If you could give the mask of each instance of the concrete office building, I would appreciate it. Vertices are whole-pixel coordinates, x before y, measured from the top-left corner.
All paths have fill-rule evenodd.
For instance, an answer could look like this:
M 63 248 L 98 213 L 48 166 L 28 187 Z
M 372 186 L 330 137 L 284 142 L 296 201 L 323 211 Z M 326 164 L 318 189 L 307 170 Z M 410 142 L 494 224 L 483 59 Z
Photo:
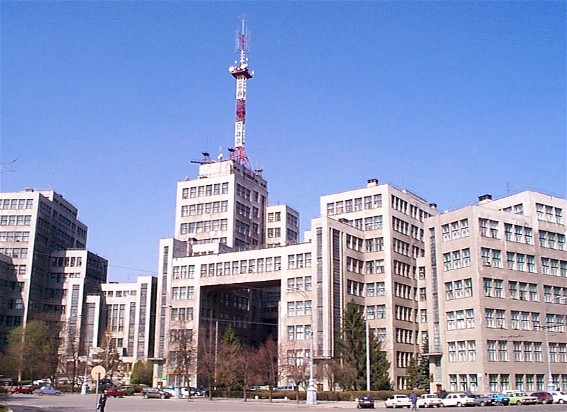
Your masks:
M 333 357 L 336 351 L 335 334 L 340 327 L 343 310 L 351 300 L 365 308 L 365 313 L 374 332 L 380 335 L 392 366 L 393 384 L 404 388 L 406 364 L 416 352 L 418 335 L 416 294 L 417 258 L 424 253 L 424 219 L 438 211 L 413 193 L 371 180 L 365 188 L 323 197 L 321 201 L 321 218 L 313 219 L 302 243 L 296 243 L 291 235 L 278 247 L 266 233 L 276 221 L 276 213 L 280 213 L 280 223 L 285 213 L 293 228 L 299 215 L 283 207 L 266 208 L 267 198 L 266 182 L 257 175 L 231 161 L 201 164 L 198 177 L 178 184 L 176 227 L 178 238 L 162 239 L 160 247 L 156 336 L 156 375 L 165 385 L 180 382 L 168 366 L 168 356 L 181 329 L 187 329 L 198 341 L 199 333 L 214 326 L 216 337 L 230 323 L 244 343 L 257 344 L 269 335 L 276 337 L 287 356 L 301 362 L 311 358 L 311 344 L 316 364 Z M 277 318 L 273 310 L 279 300 L 279 310 Z M 327 384 L 321 379 L 317 383 L 321 389 Z M 198 384 L 195 377 L 185 384 Z M 293 384 L 289 378 L 281 384 Z
M 60 326 L 63 340 L 61 351 L 70 355 L 74 352 L 86 353 L 86 347 L 97 342 L 85 342 L 86 332 L 80 330 L 81 324 L 86 324 L 87 295 L 100 293 L 100 284 L 106 281 L 108 261 L 86 250 L 87 236 L 87 226 L 78 219 L 78 209 L 54 191 L 38 191 L 30 189 L 24 191 L 0 194 L 0 251 L 2 266 L 0 273 L 0 295 L 2 310 L 0 317 L 0 350 L 5 343 L 10 329 L 17 326 L 24 326 L 32 319 L 42 319 Z
M 428 334 L 433 390 L 442 387 L 450 391 L 478 391 L 482 393 L 512 389 L 532 391 L 555 387 L 567 388 L 567 252 L 565 244 L 566 230 L 564 216 L 567 205 L 565 199 L 531 191 L 527 191 L 495 200 L 487 195 L 478 199 L 480 203 L 432 217 L 426 221 L 426 255 L 420 262 L 419 290 L 421 330 Z
M 146 360 L 153 355 L 154 349 L 155 327 L 155 313 L 157 278 L 150 276 L 139 276 L 135 282 L 112 282 L 101 285 L 103 306 L 100 311 L 106 328 L 104 332 L 109 334 L 111 347 L 115 348 L 120 355 L 123 363 L 121 373 L 127 383 L 134 364 L 137 360 Z

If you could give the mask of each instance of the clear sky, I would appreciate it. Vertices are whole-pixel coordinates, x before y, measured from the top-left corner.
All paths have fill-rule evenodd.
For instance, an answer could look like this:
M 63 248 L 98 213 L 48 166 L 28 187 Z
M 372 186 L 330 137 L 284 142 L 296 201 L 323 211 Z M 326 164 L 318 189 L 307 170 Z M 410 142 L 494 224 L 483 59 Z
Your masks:
M 109 1 L 55 2 L 1 1 L 1 190 L 52 189 L 62 194 L 79 209 L 79 217 L 89 228 L 88 249 L 108 259 L 110 281 L 134 281 L 137 275 L 157 272 L 159 238 L 173 237 L 176 182 L 197 175 L 196 164 L 204 150 L 215 156 L 233 145 L 235 83 L 227 68 L 235 61 L 234 37 L 244 14 L 251 34 L 250 67 L 256 75 L 248 84 L 246 148 L 254 168 L 264 168 L 271 204 L 286 203 L 302 213 L 302 230 L 309 228 L 310 219 L 319 216 L 319 196 L 364 187 L 369 177 L 407 189 L 447 210 L 476 202 L 478 196 L 487 193 L 498 197 L 530 187 L 565 198 L 566 192 L 566 1 L 285 2 Z

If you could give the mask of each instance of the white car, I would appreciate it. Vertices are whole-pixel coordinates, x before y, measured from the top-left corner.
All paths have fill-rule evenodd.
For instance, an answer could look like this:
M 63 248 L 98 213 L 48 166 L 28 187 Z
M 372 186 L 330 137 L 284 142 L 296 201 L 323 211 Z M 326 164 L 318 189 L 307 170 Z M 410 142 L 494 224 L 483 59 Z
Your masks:
M 567 392 L 557 391 L 552 391 L 548 392 L 553 396 L 553 402 L 556 403 L 563 404 L 567 403 Z
M 418 399 L 416 405 L 418 408 L 435 407 L 443 407 L 444 405 L 442 399 L 440 398 L 435 394 L 422 394 Z
M 449 406 L 455 406 L 459 407 L 466 406 L 475 406 L 476 404 L 474 398 L 470 397 L 464 393 L 453 393 L 447 395 L 442 401 L 444 406 L 448 407 Z
M 408 396 L 403 394 L 394 394 L 396 395 L 392 395 L 385 400 L 385 404 L 386 408 L 392 408 L 405 407 L 410 408 L 412 405 L 412 403 Z

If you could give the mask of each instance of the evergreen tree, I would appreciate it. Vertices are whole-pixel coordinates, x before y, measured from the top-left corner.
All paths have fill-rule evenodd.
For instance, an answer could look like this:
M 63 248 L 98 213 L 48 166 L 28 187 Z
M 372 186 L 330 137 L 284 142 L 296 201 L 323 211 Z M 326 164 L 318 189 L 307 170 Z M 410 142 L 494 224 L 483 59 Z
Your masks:
M 358 305 L 351 301 L 347 305 L 344 311 L 339 343 L 339 356 L 343 364 L 345 364 L 356 371 L 356 374 L 345 382 L 347 389 L 358 390 L 364 388 L 366 363 L 365 356 L 365 322 L 359 309 Z
M 418 362 L 415 357 L 412 356 L 410 359 L 406 368 L 406 388 L 409 389 L 413 389 L 417 388 L 418 364 Z
M 430 377 L 429 356 L 422 355 L 429 352 L 428 336 L 426 335 L 423 342 L 422 349 L 422 354 L 419 355 L 417 364 L 416 385 L 417 388 L 422 389 L 429 390 L 430 384 Z
M 217 373 L 218 373 L 217 378 L 219 382 L 225 385 L 229 388 L 235 388 L 241 380 L 241 360 L 240 356 L 241 352 L 241 344 L 230 323 L 229 324 L 219 344 L 218 358 Z
M 389 371 L 390 369 L 390 363 L 387 359 L 386 353 L 381 348 L 381 342 L 372 332 L 369 337 L 371 373 L 371 390 L 391 390 L 392 388 Z
M 343 321 L 339 342 L 339 357 L 345 371 L 349 369 L 356 373 L 350 373 L 342 374 L 338 381 L 342 381 L 343 385 L 348 389 L 359 390 L 365 389 L 367 380 L 366 359 L 366 322 L 363 317 L 358 305 L 351 301 L 347 305 L 344 312 Z M 372 390 L 387 390 L 391 389 L 391 384 L 389 376 L 389 372 L 390 364 L 387 359 L 386 354 L 381 349 L 381 342 L 371 333 L 368 340 L 370 351 L 370 385 Z
M 130 382 L 133 384 L 141 384 L 152 385 L 153 371 L 153 366 L 151 362 L 145 362 L 138 360 L 134 365 L 132 371 Z

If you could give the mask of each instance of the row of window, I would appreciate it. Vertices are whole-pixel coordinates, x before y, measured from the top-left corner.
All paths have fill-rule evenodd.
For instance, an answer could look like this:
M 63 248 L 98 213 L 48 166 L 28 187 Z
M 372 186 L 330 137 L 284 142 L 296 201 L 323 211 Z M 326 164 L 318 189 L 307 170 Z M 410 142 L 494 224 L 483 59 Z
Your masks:
M 382 214 L 377 216 L 373 216 L 364 218 L 360 218 L 352 220 L 347 219 L 343 222 L 360 230 L 366 230 L 364 231 L 383 229 L 383 218 Z
M 103 295 L 109 297 L 121 297 L 136 296 L 138 291 L 134 290 L 118 290 L 114 291 L 112 290 L 108 290 L 110 291 L 105 291 L 104 290 Z
M 172 294 L 171 299 L 174 300 L 190 300 L 194 299 L 194 286 L 184 286 L 182 287 L 173 287 L 172 290 Z
M 546 325 L 541 327 L 540 318 L 540 313 L 523 311 L 510 311 L 510 328 L 518 330 L 527 330 L 534 331 L 549 330 L 555 332 L 565 332 L 565 322 L 566 316 L 561 314 L 546 314 Z M 508 329 L 508 324 L 506 314 L 506 310 L 502 309 L 485 308 L 485 326 L 488 328 Z
M 468 219 L 464 219 L 456 221 L 446 224 L 442 225 L 442 241 L 446 242 L 469 236 L 469 226 Z
M 0 203 L 0 209 L 7 210 L 12 210 L 33 209 L 33 199 L 3 199 Z
M 28 248 L 0 248 L 0 253 L 13 258 L 20 258 L 24 259 L 28 257 Z
M 227 200 L 223 201 L 219 201 L 187 205 L 183 205 L 181 208 L 181 217 L 192 216 L 196 216 L 205 214 L 216 213 L 222 213 L 228 211 L 228 201 Z
M 472 278 L 466 278 L 464 279 L 460 279 L 453 281 L 445 282 L 445 300 L 449 300 L 465 298 L 473 296 Z
M 306 276 L 304 277 L 296 277 L 288 278 L 287 281 L 287 287 L 289 290 L 302 291 L 311 291 L 312 289 L 312 277 L 310 276 Z
M 0 226 L 29 226 L 31 223 L 31 215 L 4 215 L 0 216 Z
M 538 203 L 536 203 L 536 215 L 538 220 L 557 223 L 559 224 L 563 224 L 563 212 L 561 208 L 551 206 Z
M 373 209 L 382 207 L 382 194 L 377 194 L 375 195 L 343 200 L 335 202 L 327 203 L 327 215 L 330 216 L 337 214 L 356 212 L 357 211 Z
M 0 314 L 0 326 L 5 326 L 12 327 L 21 326 L 22 322 L 22 316 L 17 316 Z
M 462 310 L 452 311 L 446 312 L 446 320 L 447 330 L 470 329 L 475 327 L 475 320 L 474 309 L 464 309 Z
M 51 267 L 78 267 L 82 266 L 82 257 L 52 257 L 51 260 Z
M 553 249 L 565 250 L 565 235 L 559 233 L 551 232 L 540 230 L 539 233 L 539 238 L 540 246 L 543 247 Z
M 182 189 L 182 198 L 184 199 L 201 197 L 225 194 L 228 194 L 229 190 L 229 182 L 223 182 L 223 183 L 204 185 Z
M 29 231 L 0 231 L 0 242 L 28 242 L 30 233 Z
M 291 326 L 287 326 L 288 336 L 288 340 L 307 340 L 311 339 L 311 325 L 293 325 Z
M 70 279 L 77 278 L 77 279 L 82 277 L 82 275 L 80 272 L 60 273 L 56 273 L 50 272 L 49 275 L 49 282 L 52 283 L 62 283 L 67 282 L 69 278 Z
M 454 341 L 448 342 L 448 361 L 452 363 L 455 362 L 475 362 L 477 358 L 476 340 L 469 340 L 467 341 Z
M 529 392 L 546 390 L 547 382 L 544 374 L 515 374 L 515 384 L 514 389 Z M 468 390 L 477 391 L 479 387 L 478 378 L 478 374 L 449 374 L 449 390 L 452 392 L 467 392 Z M 488 387 L 490 392 L 496 393 L 512 389 L 510 382 L 510 374 L 488 374 Z M 558 387 L 564 387 L 567 382 L 567 373 L 561 376 L 563 384 L 560 381 L 560 375 L 552 375 L 552 382 Z
M 217 219 L 215 220 L 211 220 L 195 222 L 183 223 L 180 226 L 180 234 L 207 233 L 213 231 L 224 231 L 228 230 L 228 219 Z
M 287 316 L 297 316 L 312 315 L 312 300 L 306 300 L 304 301 L 291 301 L 287 303 Z
M 193 307 L 189 307 L 185 308 L 171 308 L 170 317 L 171 321 L 192 321 L 194 318 L 194 311 Z

